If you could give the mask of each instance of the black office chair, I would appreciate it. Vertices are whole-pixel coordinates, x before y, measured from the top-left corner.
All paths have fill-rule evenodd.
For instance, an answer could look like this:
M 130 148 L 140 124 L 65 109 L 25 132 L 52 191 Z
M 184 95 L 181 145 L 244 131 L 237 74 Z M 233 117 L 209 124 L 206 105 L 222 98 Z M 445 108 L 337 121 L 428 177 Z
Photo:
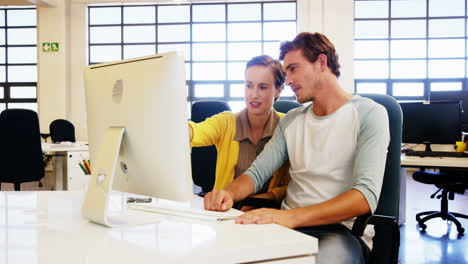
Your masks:
M 0 182 L 13 183 L 15 191 L 20 191 L 20 183 L 35 181 L 40 181 L 44 176 L 44 157 L 42 151 L 38 117 L 35 111 L 24 109 L 6 109 L 0 115 L 0 139 L 2 148 L 0 152 Z
M 358 236 L 362 236 L 367 225 L 372 224 L 375 228 L 375 235 L 373 239 L 373 247 L 367 259 L 367 263 L 398 263 L 398 257 L 400 241 L 400 233 L 398 223 L 400 192 L 400 177 L 401 155 L 402 127 L 402 113 L 401 108 L 397 101 L 392 97 L 387 95 L 369 94 L 361 94 L 362 97 L 367 97 L 384 106 L 388 113 L 390 129 L 390 143 L 389 143 L 385 169 L 382 188 L 377 208 L 374 214 L 368 214 L 358 217 L 353 226 L 352 233 Z
M 286 114 L 288 112 L 292 109 L 303 105 L 295 101 L 283 100 L 278 100 L 274 102 L 273 106 L 276 111 L 282 113 Z
M 52 121 L 49 127 L 50 134 L 52 142 L 54 143 L 58 143 L 66 141 L 71 142 L 75 142 L 75 129 L 73 124 L 67 120 L 61 119 L 57 119 L 53 121 Z
M 217 155 L 217 151 L 215 146 L 209 146 L 205 147 L 193 147 L 191 155 L 192 173 L 193 182 L 202 189 L 202 193 L 206 193 L 212 190 L 214 185 L 215 179 Z M 222 101 L 198 101 L 193 103 L 191 111 L 191 121 L 198 123 L 204 121 L 206 118 L 224 111 L 231 111 L 231 109 L 227 103 Z
M 424 223 L 431 219 L 439 217 L 445 220 L 449 220 L 456 224 L 458 233 L 461 235 L 465 231 L 461 224 L 458 220 L 457 217 L 468 219 L 468 216 L 460 213 L 450 212 L 448 209 L 448 200 L 454 200 L 455 193 L 464 194 L 465 190 L 468 189 L 468 175 L 466 175 L 464 171 L 453 169 L 442 169 L 438 172 L 422 170 L 417 171 L 412 174 L 414 180 L 422 183 L 434 185 L 439 189 L 429 197 L 433 198 L 436 197 L 437 199 L 441 199 L 441 207 L 440 211 L 427 211 L 416 214 L 416 219 L 423 232 L 428 226 Z M 443 191 L 440 195 L 436 195 L 439 191 Z

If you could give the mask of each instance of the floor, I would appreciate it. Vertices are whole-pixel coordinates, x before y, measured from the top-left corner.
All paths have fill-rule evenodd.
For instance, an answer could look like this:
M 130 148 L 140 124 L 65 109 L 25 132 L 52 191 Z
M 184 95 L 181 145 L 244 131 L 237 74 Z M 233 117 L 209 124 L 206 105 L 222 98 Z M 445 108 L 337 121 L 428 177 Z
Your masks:
M 427 222 L 427 227 L 426 232 L 421 232 L 416 222 L 415 215 L 420 211 L 440 210 L 440 199 L 431 199 L 429 196 L 437 190 L 435 186 L 420 183 L 413 181 L 410 170 L 407 177 L 406 223 L 400 227 L 401 237 L 401 241 L 399 257 L 399 263 L 405 264 L 430 263 L 468 263 L 468 219 L 458 218 L 465 229 L 465 235 L 459 236 L 455 225 L 440 218 L 432 219 Z M 449 211 L 460 212 L 458 213 L 468 214 L 468 191 L 463 195 L 456 195 L 454 200 L 449 200 Z

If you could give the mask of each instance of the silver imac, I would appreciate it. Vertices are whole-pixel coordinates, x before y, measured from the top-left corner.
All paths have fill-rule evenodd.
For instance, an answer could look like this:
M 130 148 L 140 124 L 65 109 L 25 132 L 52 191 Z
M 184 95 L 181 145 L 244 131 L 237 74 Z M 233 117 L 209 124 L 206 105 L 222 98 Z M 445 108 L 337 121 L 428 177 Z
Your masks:
M 187 90 L 185 80 L 185 68 L 183 54 L 171 52 L 144 57 L 94 65 L 87 67 L 84 74 L 85 78 L 89 150 L 92 167 L 92 175 L 82 208 L 83 216 L 91 221 L 108 226 L 117 226 L 121 221 L 108 216 L 109 193 L 113 190 L 178 201 L 189 201 L 193 195 L 193 186 L 191 173 L 187 105 Z

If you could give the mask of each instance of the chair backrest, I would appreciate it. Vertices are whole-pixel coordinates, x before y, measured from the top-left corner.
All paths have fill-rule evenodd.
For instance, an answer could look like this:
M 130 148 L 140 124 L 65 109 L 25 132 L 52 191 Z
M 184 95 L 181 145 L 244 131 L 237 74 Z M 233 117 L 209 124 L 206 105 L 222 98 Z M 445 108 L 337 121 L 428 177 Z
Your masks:
M 50 135 L 53 143 L 57 143 L 67 141 L 71 142 L 75 142 L 75 129 L 73 124 L 67 120 L 61 119 L 57 119 L 53 121 L 52 121 L 49 127 Z
M 273 105 L 274 109 L 278 112 L 284 113 L 285 114 L 292 109 L 302 106 L 302 105 L 295 101 L 283 100 L 276 100 Z
M 207 147 L 196 147 L 192 148 L 191 158 L 192 166 L 192 176 L 194 183 L 202 188 L 202 192 L 207 192 L 211 191 L 214 185 L 216 168 L 217 154 L 216 146 L 209 146 Z M 220 101 L 197 101 L 192 105 L 191 116 L 191 121 L 198 123 L 204 121 L 206 118 L 224 111 L 232 111 L 226 102 Z
M 400 186 L 401 180 L 400 176 L 401 156 L 402 126 L 402 111 L 400 106 L 396 100 L 392 97 L 387 95 L 373 94 L 360 94 L 362 97 L 366 97 L 371 99 L 385 107 L 387 111 L 389 119 L 390 139 L 387 156 L 383 183 L 380 197 L 375 214 L 395 217 L 398 221 L 399 213 L 400 191 Z M 392 241 L 391 228 L 387 226 L 382 226 L 376 225 L 375 230 L 376 234 L 374 240 L 373 250 L 378 258 L 385 261 L 376 263 L 384 263 L 391 258 Z
M 0 143 L 1 148 L 0 155 L 0 182 L 16 183 L 20 183 L 40 180 L 44 175 L 44 170 L 43 155 L 42 151 L 38 117 L 36 112 L 26 109 L 6 109 L 0 115 Z

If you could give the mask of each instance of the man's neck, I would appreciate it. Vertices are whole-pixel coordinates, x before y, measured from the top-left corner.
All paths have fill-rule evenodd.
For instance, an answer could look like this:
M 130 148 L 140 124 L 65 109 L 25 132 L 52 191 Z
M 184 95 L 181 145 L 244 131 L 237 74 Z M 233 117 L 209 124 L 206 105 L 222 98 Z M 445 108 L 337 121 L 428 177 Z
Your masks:
M 340 87 L 336 79 L 334 80 L 330 80 L 322 90 L 321 89 L 322 93 L 317 96 L 313 103 L 313 110 L 315 115 L 320 116 L 325 116 L 333 113 L 337 110 L 352 98 L 352 94 L 349 93 Z

